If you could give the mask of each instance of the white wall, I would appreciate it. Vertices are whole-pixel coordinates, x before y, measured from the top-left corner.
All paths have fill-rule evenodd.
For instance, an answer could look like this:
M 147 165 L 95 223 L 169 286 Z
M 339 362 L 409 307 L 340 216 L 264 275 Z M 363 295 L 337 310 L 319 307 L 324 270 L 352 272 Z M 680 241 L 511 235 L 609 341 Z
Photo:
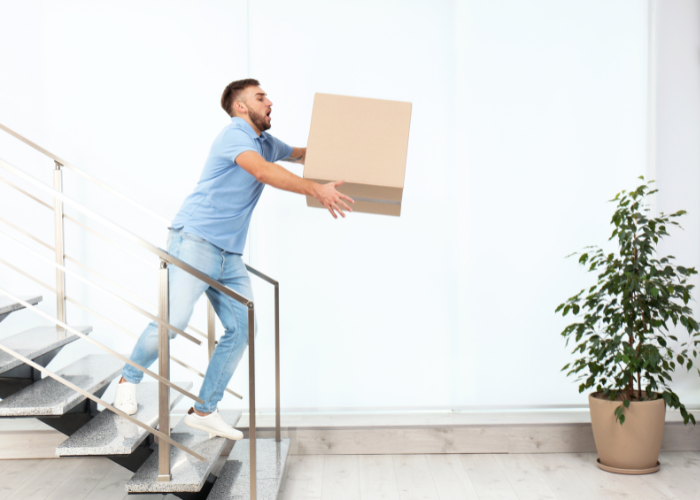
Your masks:
M 228 121 L 217 102 L 227 81 L 248 76 L 258 78 L 274 103 L 272 133 L 293 145 L 305 145 L 314 91 L 412 101 L 413 113 L 402 217 L 394 218 L 356 214 L 338 222 L 321 210 L 308 209 L 300 196 L 266 188 L 254 217 L 247 260 L 281 281 L 283 406 L 290 409 L 448 408 L 585 404 L 585 398 L 558 370 L 570 358 L 558 334 L 566 323 L 552 313 L 557 304 L 591 282 L 588 276 L 564 256 L 586 245 L 605 243 L 612 206 L 605 202 L 621 189 L 633 187 L 647 164 L 647 7 L 644 2 L 468 1 L 309 1 L 252 0 L 247 2 L 119 3 L 106 10 L 90 2 L 34 3 L 7 1 L 0 4 L 0 44 L 14 48 L 0 53 L 0 63 L 10 77 L 0 79 L 0 121 L 27 135 L 167 217 L 172 217 L 195 183 L 213 136 Z M 271 290 L 256 281 L 255 293 L 260 325 L 258 359 L 259 406 L 273 406 Z M 79 254 L 137 292 L 155 297 L 155 275 L 132 273 L 114 257 L 102 256 L 97 239 L 75 235 Z M 98 191 L 85 192 L 72 174 L 68 174 L 75 196 L 161 246 L 166 234 L 156 224 L 125 210 Z M 0 155 L 48 178 L 47 167 L 0 137 Z M 72 309 L 73 316 L 100 326 L 96 334 L 127 352 L 133 341 Z M 173 353 L 205 367 L 204 351 L 194 354 L 187 340 L 174 342 Z M 116 318 L 131 331 L 139 332 L 146 323 L 134 313 L 118 310 Z M 93 292 L 81 296 L 104 314 L 111 314 L 106 302 Z M 247 366 L 244 362 L 234 377 L 233 387 L 245 394 Z M 0 266 L 0 280 L 28 286 Z M 241 405 L 227 396 L 226 406 Z M 201 307 L 195 319 L 203 327 Z M 174 367 L 177 377 L 190 376 Z
M 404 2 L 401 10 L 393 3 L 340 4 L 255 2 L 251 15 L 251 72 L 275 85 L 278 107 L 274 133 L 303 145 L 314 90 L 408 100 L 414 103 L 403 212 L 400 220 L 355 214 L 347 221 L 334 221 L 321 211 L 311 212 L 292 195 L 267 190 L 257 214 L 253 261 L 280 278 L 284 286 L 285 364 L 286 395 L 300 407 L 476 407 L 506 405 L 556 405 L 584 403 L 573 385 L 558 373 L 568 357 L 558 334 L 565 324 L 552 313 L 557 304 L 589 281 L 565 255 L 588 244 L 606 241 L 611 207 L 605 202 L 645 171 L 646 9 L 637 3 L 483 2 Z M 287 43 L 277 45 L 269 33 L 277 33 Z
M 227 83 L 245 73 L 247 65 L 247 38 L 244 0 L 232 1 L 185 2 L 159 1 L 146 3 L 130 1 L 107 5 L 87 1 L 49 2 L 0 1 L 0 42 L 4 48 L 0 53 L 0 121 L 89 172 L 157 212 L 171 219 L 198 179 L 213 137 L 229 121 L 219 106 L 220 92 Z M 156 302 L 156 273 L 130 256 L 66 222 L 67 252 L 138 294 Z M 66 192 L 155 244 L 164 246 L 167 231 L 158 223 L 125 206 L 98 188 L 89 187 L 70 171 L 64 173 Z M 67 293 L 136 334 L 142 331 L 148 321 L 124 306 L 113 306 L 105 296 L 68 277 Z M 28 200 L 17 200 L 9 188 L 0 185 L 0 216 L 39 228 L 37 235 L 52 243 L 52 213 Z M 28 151 L 2 133 L 0 137 L 0 156 L 50 183 L 53 162 Z M 68 304 L 70 322 L 94 325 L 96 338 L 128 355 L 135 341 L 122 332 Z M 206 348 L 193 351 L 190 341 L 174 342 L 172 354 L 188 361 L 202 371 L 206 368 Z M 53 284 L 53 271 L 28 255 L 17 255 L 2 242 L 3 253 L 12 251 L 10 261 L 37 272 L 43 280 Z M 2 266 L 0 281 L 24 292 L 37 291 L 37 286 Z M 85 345 L 65 349 L 53 364 L 59 366 L 96 348 Z M 12 333 L 30 313 L 23 313 L 3 322 L 3 335 Z M 173 363 L 173 379 L 190 380 L 193 375 Z M 44 310 L 55 312 L 55 297 L 45 292 Z M 204 328 L 204 308 L 200 307 L 194 322 Z M 95 223 L 90 226 L 115 237 Z M 30 210 L 26 215 L 15 207 Z M 136 300 L 139 306 L 155 311 Z M 148 259 L 145 252 L 134 250 Z
M 669 213 L 682 209 L 689 213 L 680 220 L 684 230 L 673 231 L 672 237 L 660 249 L 662 253 L 675 255 L 678 264 L 700 268 L 700 198 L 698 194 L 700 187 L 700 3 L 693 0 L 678 0 L 671 2 L 656 1 L 656 86 L 654 148 L 656 177 L 659 190 L 657 209 Z M 693 369 L 692 373 L 680 372 L 674 378 L 678 392 L 696 403 L 700 400 L 700 390 L 697 371 Z M 700 311 L 697 299 L 691 304 L 696 314 Z M 687 333 L 682 329 L 677 329 L 679 338 L 687 338 Z M 692 281 L 697 287 L 700 283 L 700 278 Z

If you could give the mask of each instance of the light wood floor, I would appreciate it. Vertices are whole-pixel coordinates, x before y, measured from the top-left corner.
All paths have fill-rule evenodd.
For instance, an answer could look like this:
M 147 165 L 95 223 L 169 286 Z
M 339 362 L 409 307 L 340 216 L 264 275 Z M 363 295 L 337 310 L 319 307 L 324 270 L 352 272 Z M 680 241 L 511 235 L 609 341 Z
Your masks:
M 562 500 L 696 500 L 700 499 L 700 452 L 670 452 L 661 455 L 662 470 L 658 473 L 644 476 L 625 476 L 606 473 L 595 467 L 595 454 L 406 455 L 296 455 L 290 457 L 288 474 L 280 496 L 281 500 Z M 177 500 L 174 496 L 149 495 L 134 497 L 124 496 L 124 483 L 132 474 L 105 458 L 65 458 L 37 460 L 0 460 L 0 500 L 121 500 L 127 498 Z

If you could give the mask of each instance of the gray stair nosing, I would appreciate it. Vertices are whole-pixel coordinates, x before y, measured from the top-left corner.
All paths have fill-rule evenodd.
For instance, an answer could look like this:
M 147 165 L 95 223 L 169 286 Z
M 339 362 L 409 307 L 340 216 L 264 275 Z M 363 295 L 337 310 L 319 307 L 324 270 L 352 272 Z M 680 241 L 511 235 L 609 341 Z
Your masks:
M 29 416 L 33 417 L 50 416 L 59 416 L 63 415 L 85 400 L 85 396 L 78 392 L 74 391 L 68 396 L 68 399 L 63 401 L 56 405 L 48 407 L 26 406 L 5 408 L 1 404 L 7 401 L 11 403 L 16 399 L 28 396 L 32 392 L 39 390 L 43 385 L 61 383 L 52 378 L 46 377 L 5 399 L 0 402 L 0 417 L 22 417 Z M 94 393 L 107 386 L 118 376 L 121 371 L 121 364 L 111 372 L 108 372 L 106 376 L 101 380 L 86 388 L 81 388 L 90 393 Z M 80 358 L 72 363 L 57 371 L 57 375 L 65 375 L 66 371 L 93 356 L 109 359 L 113 359 L 110 355 L 90 354 Z M 37 412 L 37 408 L 41 408 L 41 412 Z
M 148 437 L 149 432 L 144 429 L 142 436 L 133 443 L 130 448 L 120 448 L 114 447 L 107 453 L 100 452 L 100 450 L 108 447 L 102 446 L 93 448 L 92 450 L 88 447 L 83 446 L 76 449 L 70 447 L 72 439 L 75 440 L 73 436 L 69 437 L 56 448 L 56 455 L 64 457 L 73 456 L 95 456 L 118 455 L 129 455 Z M 105 410 L 96 417 L 86 424 L 83 428 L 89 427 L 92 432 L 92 427 L 99 427 L 108 416 L 108 414 L 101 418 L 102 413 L 109 412 L 109 410 Z M 171 401 L 170 407 L 171 411 L 178 402 L 185 396 L 178 391 L 173 390 L 175 396 Z M 192 382 L 180 382 L 176 383 L 187 391 L 193 386 Z M 148 422 L 142 422 L 148 425 Z M 76 432 L 80 433 L 80 429 Z M 80 438 L 79 434 L 76 438 Z
M 23 356 L 33 360 L 34 359 L 58 348 L 60 348 L 79 339 L 79 336 L 71 332 L 67 332 L 64 342 L 60 342 L 56 344 L 51 344 L 31 353 L 28 355 L 23 354 Z M 5 365 L 0 366 L 0 375 L 20 365 L 25 364 L 19 359 L 15 358 Z M 43 328 L 53 328 L 51 327 L 34 327 L 29 329 L 2 339 L 0 339 L 0 343 L 3 343 L 10 339 L 13 339 L 33 330 Z M 92 332 L 92 326 L 78 326 L 73 328 L 78 330 L 87 335 Z M 15 347 L 12 347 L 13 350 L 19 350 Z M 3 350 L 2 354 L 5 354 Z
M 155 450 L 142 466 L 126 484 L 125 489 L 128 494 L 141 493 L 159 493 L 163 494 L 180 492 L 184 493 L 189 492 L 197 493 L 201 490 L 206 480 L 224 449 L 228 440 L 220 437 L 216 437 L 198 442 L 194 444 L 184 445 L 190 449 L 195 448 L 205 442 L 214 441 L 213 459 L 205 461 L 208 465 L 198 483 L 178 483 L 174 476 L 170 482 L 151 481 L 145 482 L 139 481 L 139 475 L 149 469 L 157 471 L 158 447 L 154 445 Z M 175 476 L 172 464 L 193 460 L 199 463 L 199 460 L 171 445 L 171 474 Z M 178 429 L 185 427 L 185 432 L 207 434 L 187 427 L 183 418 L 171 433 L 171 438 L 178 433 Z M 235 426 L 241 416 L 242 411 L 234 411 L 235 417 L 230 425 Z M 185 461 L 180 461 L 178 455 L 187 456 Z M 200 449 L 196 451 L 203 455 L 208 454 Z
M 0 306 L 0 315 L 8 314 L 25 308 L 26 306 L 8 297 L 10 303 L 5 306 L 5 310 Z M 31 305 L 36 305 L 44 299 L 41 295 L 32 295 L 30 296 L 20 296 L 20 298 Z

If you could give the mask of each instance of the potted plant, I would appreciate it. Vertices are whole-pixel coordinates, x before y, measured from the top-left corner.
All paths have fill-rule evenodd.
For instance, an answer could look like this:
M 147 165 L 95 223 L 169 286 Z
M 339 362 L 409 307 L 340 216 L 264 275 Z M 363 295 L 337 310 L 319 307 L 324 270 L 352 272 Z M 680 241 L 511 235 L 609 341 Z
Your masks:
M 685 424 L 696 421 L 670 387 L 671 375 L 680 366 L 691 370 L 700 340 L 700 326 L 693 318 L 689 303 L 693 287 L 688 278 L 698 273 L 695 269 L 674 264 L 674 256 L 659 257 L 656 252 L 657 243 L 668 235 L 667 228 L 680 225 L 676 221 L 685 211 L 652 217 L 646 199 L 658 191 L 650 188 L 649 182 L 641 184 L 635 191 L 618 193 L 612 201 L 618 203 L 612 219 L 613 230 L 610 239 L 617 243 L 617 251 L 608 253 L 597 247 L 587 247 L 577 260 L 591 272 L 597 273 L 597 282 L 570 298 L 555 310 L 565 316 L 570 312 L 580 320 L 567 326 L 560 335 L 575 343 L 573 354 L 579 357 L 561 369 L 580 381 L 579 393 L 593 388 L 588 401 L 600 468 L 613 472 L 636 474 L 655 472 L 659 468 L 658 459 L 664 427 L 666 405 L 680 410 Z M 690 338 L 680 341 L 669 328 L 681 324 Z

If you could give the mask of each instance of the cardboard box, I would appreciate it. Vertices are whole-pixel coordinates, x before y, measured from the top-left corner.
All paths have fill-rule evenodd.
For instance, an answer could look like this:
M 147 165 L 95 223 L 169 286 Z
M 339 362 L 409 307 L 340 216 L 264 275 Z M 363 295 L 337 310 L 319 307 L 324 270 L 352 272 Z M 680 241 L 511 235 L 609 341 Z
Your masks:
M 400 215 L 404 181 L 412 103 L 316 93 L 314 102 L 303 177 L 323 184 L 333 181 L 346 180 L 338 190 L 354 199 L 353 211 L 396 216 Z M 324 208 L 315 198 L 307 196 L 307 206 Z

